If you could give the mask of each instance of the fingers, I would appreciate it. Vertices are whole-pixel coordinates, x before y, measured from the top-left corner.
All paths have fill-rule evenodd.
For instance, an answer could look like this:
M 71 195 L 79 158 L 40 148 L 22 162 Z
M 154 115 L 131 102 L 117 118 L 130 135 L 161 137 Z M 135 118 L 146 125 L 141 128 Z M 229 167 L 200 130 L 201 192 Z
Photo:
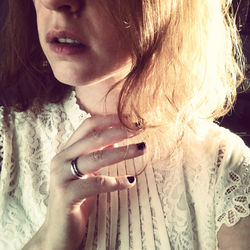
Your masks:
M 103 130 L 108 128 L 110 127 L 114 127 L 121 126 L 121 123 L 117 115 L 108 115 L 106 116 L 95 116 L 87 119 L 81 124 L 70 138 L 64 148 L 66 148 L 74 143 L 79 140 L 79 139 L 84 137 L 91 133 L 95 133 L 97 131 Z
M 135 136 L 136 133 L 129 132 L 126 128 L 119 126 L 121 127 L 114 127 L 106 129 L 107 130 L 96 131 L 75 142 L 75 143 L 71 145 L 65 150 L 61 153 L 66 160 L 71 160 L 81 155 L 85 155 L 102 148 L 122 141 L 122 140 Z
M 127 189 L 135 185 L 135 177 L 131 176 L 120 176 L 116 177 L 100 176 L 96 173 L 100 168 L 107 166 L 129 159 L 143 155 L 145 146 L 134 144 L 123 147 L 114 147 L 114 144 L 136 135 L 123 127 L 116 115 L 111 115 L 107 116 L 98 116 L 90 118 L 84 121 L 70 138 L 62 151 L 53 158 L 51 162 L 50 177 L 50 192 L 45 227 L 46 231 L 51 232 L 46 235 L 53 235 L 54 227 L 59 230 L 57 234 L 59 239 L 55 242 L 60 242 L 61 232 L 73 232 L 72 235 L 84 235 L 86 222 L 94 204 L 94 200 L 97 194 L 106 192 L 110 192 L 118 190 Z M 79 172 L 87 174 L 87 178 L 83 179 L 77 179 L 81 176 Z M 71 165 L 71 161 L 77 158 L 75 165 Z M 71 239 L 70 246 L 75 242 Z
M 117 148 L 113 148 L 106 150 L 102 150 L 96 151 L 78 158 L 77 163 L 77 165 L 79 172 L 86 174 L 95 172 L 104 167 L 126 160 L 133 158 L 138 157 L 144 154 L 145 147 L 145 143 L 140 143 L 138 144 L 132 144 L 130 145 Z M 71 164 L 69 160 L 65 165 L 64 168 L 63 172 L 64 174 L 64 178 L 70 180 L 74 179 L 74 177 L 71 172 L 69 165 Z
M 90 177 L 83 181 L 79 180 L 74 182 L 71 182 L 70 186 L 68 187 L 67 194 L 65 195 L 70 195 L 69 200 L 73 200 L 75 202 L 82 199 L 82 197 L 84 197 L 88 198 L 88 197 L 96 195 L 100 193 L 111 192 L 118 190 L 121 190 L 130 188 L 134 186 L 136 182 L 135 178 L 131 176 L 119 176 L 115 177 L 105 176 L 92 176 L 94 177 Z
M 121 189 L 128 188 L 132 185 L 125 176 L 121 177 L 111 177 L 95 176 L 97 171 L 104 167 L 126 160 L 143 155 L 145 150 L 145 143 L 137 144 L 131 144 L 127 146 L 119 147 L 113 147 L 113 145 L 125 139 L 135 136 L 138 132 L 131 132 L 121 125 L 120 121 L 116 115 L 110 115 L 108 116 L 99 116 L 93 117 L 84 121 L 70 138 L 63 151 L 56 155 L 51 162 L 51 183 L 56 187 L 55 190 L 63 190 L 71 195 L 76 195 L 79 191 L 82 195 L 78 196 L 80 204 L 87 197 L 103 192 L 109 192 Z M 82 180 L 76 179 L 76 172 L 78 171 L 83 174 L 88 174 L 88 178 Z M 70 193 L 68 187 L 76 186 L 79 185 L 85 190 L 81 191 L 77 189 L 72 189 Z M 72 171 L 71 164 L 71 160 L 78 158 L 77 164 Z

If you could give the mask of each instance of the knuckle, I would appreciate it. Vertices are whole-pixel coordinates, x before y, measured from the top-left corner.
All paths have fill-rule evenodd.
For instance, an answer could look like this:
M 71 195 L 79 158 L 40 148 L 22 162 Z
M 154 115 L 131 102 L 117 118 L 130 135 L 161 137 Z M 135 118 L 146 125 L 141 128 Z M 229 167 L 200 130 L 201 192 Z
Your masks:
M 115 180 L 116 178 L 116 187 L 114 187 L 118 190 L 124 189 L 126 186 L 122 180 L 120 178 L 116 177 Z
M 122 184 L 119 178 L 116 177 L 115 179 L 116 181 L 116 188 L 119 189 L 120 188 Z
M 122 190 L 127 188 L 127 186 L 121 178 L 117 177 L 114 178 L 114 180 L 111 180 L 107 178 L 104 177 L 106 176 L 99 176 L 95 178 L 95 183 L 97 190 L 99 190 L 98 192 L 102 193 L 103 192 L 112 192 L 118 190 Z
M 101 138 L 102 132 L 95 129 L 94 129 L 91 134 L 91 137 L 95 140 L 99 140 Z
M 95 178 L 97 186 L 101 189 L 101 188 L 105 187 L 105 186 L 107 182 L 105 178 L 106 177 L 100 176 L 99 176 Z
M 129 152 L 129 148 L 127 147 L 123 147 L 119 150 L 119 154 L 122 159 L 125 160 Z
M 90 154 L 91 155 L 91 159 L 94 161 L 99 161 L 103 159 L 103 151 L 101 150 L 97 151 L 96 151 Z
M 62 169 L 62 165 L 66 163 L 63 162 L 63 160 L 59 153 L 58 155 L 54 156 L 51 161 L 50 173 L 51 179 L 52 180 L 57 180 L 61 179 L 62 172 L 61 169 Z

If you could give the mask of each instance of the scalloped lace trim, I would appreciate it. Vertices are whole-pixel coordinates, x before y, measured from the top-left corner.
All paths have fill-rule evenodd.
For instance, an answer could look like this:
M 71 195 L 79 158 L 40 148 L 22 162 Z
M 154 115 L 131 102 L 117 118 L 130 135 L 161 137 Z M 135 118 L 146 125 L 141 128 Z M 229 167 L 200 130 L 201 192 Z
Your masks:
M 227 226 L 232 226 L 236 224 L 240 219 L 246 217 L 250 215 L 250 161 L 250 156 L 242 156 L 240 163 L 236 166 L 232 167 L 223 175 L 219 181 L 223 183 L 219 185 L 216 193 L 216 197 L 217 213 L 216 222 L 217 226 L 216 231 L 217 233 L 223 223 Z M 222 153 L 220 153 L 217 161 L 222 162 Z M 219 165 L 216 166 L 220 167 Z

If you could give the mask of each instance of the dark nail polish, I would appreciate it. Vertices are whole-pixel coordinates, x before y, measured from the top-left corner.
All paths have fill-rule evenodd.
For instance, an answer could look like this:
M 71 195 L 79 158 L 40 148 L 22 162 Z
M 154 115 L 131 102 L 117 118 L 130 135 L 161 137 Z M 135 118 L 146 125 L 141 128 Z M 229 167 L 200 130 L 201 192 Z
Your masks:
M 141 119 L 136 122 L 135 123 L 135 127 L 139 129 L 141 129 L 142 128 L 144 123 L 143 119 Z
M 146 146 L 147 145 L 143 142 L 136 144 L 138 150 L 144 150 Z
M 135 177 L 133 176 L 128 176 L 127 178 L 130 184 L 131 182 L 131 184 L 135 181 Z
M 138 129 L 139 128 L 141 127 L 141 123 L 140 122 L 136 122 L 135 125 Z

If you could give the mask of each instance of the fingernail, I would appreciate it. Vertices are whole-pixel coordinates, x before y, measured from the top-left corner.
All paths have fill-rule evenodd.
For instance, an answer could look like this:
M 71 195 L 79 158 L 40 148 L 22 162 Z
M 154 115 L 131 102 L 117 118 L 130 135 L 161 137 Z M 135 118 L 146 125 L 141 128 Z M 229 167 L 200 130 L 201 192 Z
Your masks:
M 131 184 L 135 181 L 135 177 L 133 176 L 128 176 L 127 178 L 129 183 L 131 183 Z
M 143 119 L 138 120 L 135 124 L 135 127 L 138 128 L 142 128 L 143 127 L 143 123 L 144 123 Z
M 139 128 L 141 127 L 141 123 L 139 121 L 135 123 L 135 125 L 138 129 Z
M 136 144 L 138 150 L 144 150 L 146 146 L 147 145 L 143 142 Z

